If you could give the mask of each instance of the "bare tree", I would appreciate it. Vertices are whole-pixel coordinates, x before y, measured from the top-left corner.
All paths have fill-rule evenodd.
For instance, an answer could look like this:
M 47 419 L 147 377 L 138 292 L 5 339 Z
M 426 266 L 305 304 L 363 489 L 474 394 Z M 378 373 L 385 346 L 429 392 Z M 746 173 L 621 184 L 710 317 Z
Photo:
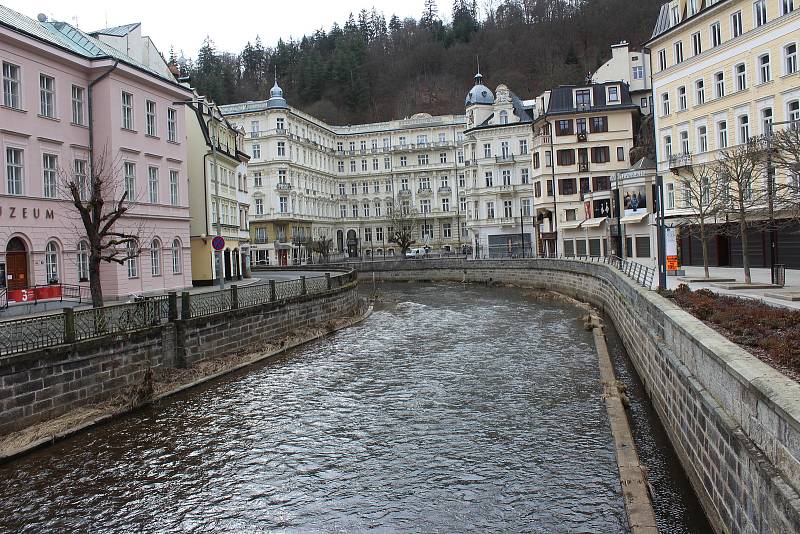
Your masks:
M 320 236 L 317 240 L 310 242 L 310 250 L 314 253 L 319 254 L 321 263 L 328 263 L 329 255 L 333 245 L 333 239 L 329 238 L 325 236 Z
M 108 152 L 105 150 L 94 157 L 93 163 L 77 160 L 73 169 L 60 169 L 61 186 L 70 202 L 75 214 L 80 221 L 80 225 L 76 224 L 76 232 L 85 236 L 89 246 L 88 264 L 90 288 L 93 307 L 103 307 L 103 295 L 100 274 L 100 266 L 102 262 L 122 265 L 128 260 L 138 257 L 141 253 L 140 242 L 144 235 L 144 224 L 142 220 L 123 219 L 131 210 L 135 199 L 129 198 L 130 192 L 123 181 L 120 163 L 108 157 Z
M 715 168 L 722 190 L 724 200 L 729 212 L 738 224 L 737 233 L 741 240 L 742 250 L 742 262 L 746 285 L 752 282 L 748 250 L 749 242 L 748 230 L 764 224 L 764 216 L 770 200 L 766 180 L 765 152 L 762 144 L 758 142 L 748 142 L 722 151 L 715 163 Z
M 685 173 L 680 176 L 680 182 L 683 206 L 690 212 L 682 217 L 681 229 L 696 236 L 701 242 L 705 278 L 710 278 L 708 252 L 708 240 L 721 231 L 721 227 L 713 224 L 718 214 L 724 210 L 728 192 L 717 177 L 715 167 L 706 164 L 688 165 Z
M 770 163 L 774 166 L 775 170 L 783 173 L 785 180 L 776 187 L 780 194 L 778 209 L 783 212 L 785 216 L 795 220 L 800 218 L 800 121 L 791 124 L 773 133 L 769 140 L 770 146 Z
M 388 241 L 398 245 L 403 256 L 410 248 L 416 242 L 414 238 L 414 232 L 417 221 L 417 213 L 410 205 L 408 201 L 397 202 L 389 210 L 388 219 L 391 229 L 388 233 Z

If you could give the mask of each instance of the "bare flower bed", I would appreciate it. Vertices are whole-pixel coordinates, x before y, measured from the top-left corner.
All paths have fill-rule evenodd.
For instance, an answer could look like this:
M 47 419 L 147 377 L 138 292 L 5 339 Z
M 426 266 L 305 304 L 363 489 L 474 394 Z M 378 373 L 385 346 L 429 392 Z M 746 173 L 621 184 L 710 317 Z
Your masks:
M 682 284 L 675 290 L 661 291 L 662 295 L 674 301 L 681 307 L 710 326 L 723 335 L 791 378 L 800 381 L 800 311 L 772 306 L 753 300 L 721 295 L 706 289 L 692 291 L 686 284 Z

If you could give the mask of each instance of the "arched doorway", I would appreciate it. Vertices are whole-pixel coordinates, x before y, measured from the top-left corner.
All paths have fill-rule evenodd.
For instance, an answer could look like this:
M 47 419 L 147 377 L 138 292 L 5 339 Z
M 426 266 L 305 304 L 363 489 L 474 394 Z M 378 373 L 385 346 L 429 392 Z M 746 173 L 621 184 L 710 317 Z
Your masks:
M 230 249 L 224 249 L 224 266 L 225 280 L 231 280 L 232 276 L 231 275 L 232 270 L 231 269 L 231 253 Z
M 233 274 L 238 280 L 242 279 L 240 267 L 241 260 L 240 259 L 240 253 L 238 248 L 233 250 L 233 255 L 232 264 Z
M 24 289 L 29 288 L 28 258 L 28 254 L 26 246 L 23 240 L 18 237 L 14 237 L 8 242 L 6 250 L 6 257 L 7 285 L 9 290 Z
M 348 257 L 357 257 L 358 253 L 358 241 L 355 230 L 350 229 L 347 233 L 347 251 Z
M 342 230 L 338 230 L 337 233 L 337 251 L 340 253 L 344 252 L 344 234 Z

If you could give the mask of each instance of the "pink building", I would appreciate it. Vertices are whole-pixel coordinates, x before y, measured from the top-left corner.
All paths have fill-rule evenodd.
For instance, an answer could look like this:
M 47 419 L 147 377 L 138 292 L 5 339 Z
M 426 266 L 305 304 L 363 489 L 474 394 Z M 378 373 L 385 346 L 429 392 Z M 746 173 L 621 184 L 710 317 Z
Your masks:
M 119 223 L 121 229 L 139 228 L 141 255 L 123 265 L 103 263 L 101 279 L 105 298 L 123 298 L 129 294 L 178 289 L 191 286 L 188 191 L 184 111 L 173 103 L 191 98 L 191 91 L 178 83 L 165 67 L 147 58 L 133 58 L 107 43 L 116 35 L 138 29 L 138 25 L 110 29 L 89 35 L 66 23 L 33 20 L 0 5 L 0 64 L 2 68 L 2 93 L 0 103 L 0 267 L 0 293 L 5 285 L 10 301 L 31 295 L 18 290 L 56 283 L 88 286 L 88 250 L 80 220 L 59 186 L 65 173 L 73 177 L 87 172 L 89 161 L 111 160 L 120 189 L 132 190 L 136 205 Z

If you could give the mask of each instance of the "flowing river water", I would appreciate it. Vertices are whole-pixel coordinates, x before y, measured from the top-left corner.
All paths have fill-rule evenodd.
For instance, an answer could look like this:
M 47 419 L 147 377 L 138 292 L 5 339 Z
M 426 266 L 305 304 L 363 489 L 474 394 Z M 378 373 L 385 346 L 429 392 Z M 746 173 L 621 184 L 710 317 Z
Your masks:
M 37 532 L 543 532 L 627 532 L 627 524 L 591 333 L 583 331 L 578 308 L 532 297 L 519 289 L 439 284 L 381 286 L 382 301 L 362 324 L 294 350 L 277 360 L 193 390 L 0 467 L 0 531 Z M 632 392 L 633 427 L 654 483 L 656 512 L 662 532 L 707 532 L 707 524 L 619 345 L 612 337 L 610 344 L 618 371 Z

